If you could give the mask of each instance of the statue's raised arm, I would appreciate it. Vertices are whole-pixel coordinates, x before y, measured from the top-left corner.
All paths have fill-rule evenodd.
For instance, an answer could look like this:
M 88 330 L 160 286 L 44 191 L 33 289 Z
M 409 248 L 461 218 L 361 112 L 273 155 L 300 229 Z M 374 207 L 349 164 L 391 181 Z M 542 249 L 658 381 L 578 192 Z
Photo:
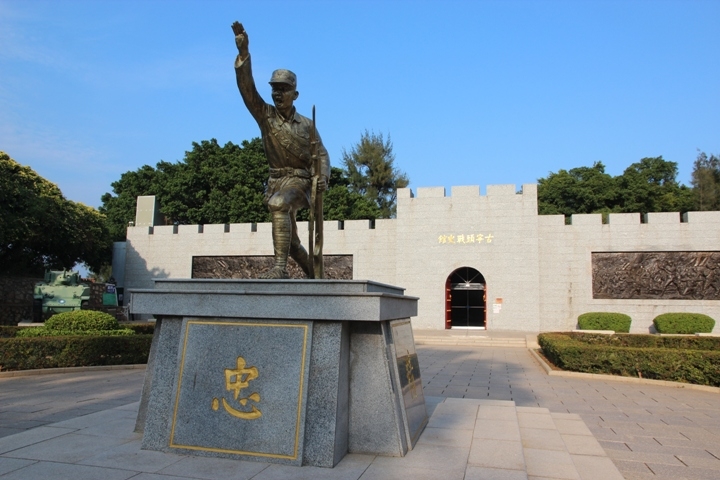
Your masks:
M 242 24 L 236 21 L 231 26 L 235 35 L 235 41 L 239 52 L 240 60 L 244 60 L 248 57 L 249 53 L 249 39 L 247 34 Z

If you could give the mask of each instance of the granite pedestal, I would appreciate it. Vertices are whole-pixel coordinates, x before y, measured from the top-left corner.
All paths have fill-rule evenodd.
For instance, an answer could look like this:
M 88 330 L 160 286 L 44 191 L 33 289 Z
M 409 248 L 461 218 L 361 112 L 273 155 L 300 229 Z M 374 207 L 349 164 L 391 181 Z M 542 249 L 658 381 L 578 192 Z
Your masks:
M 366 281 L 306 280 L 162 280 L 156 280 L 154 290 L 131 290 L 130 313 L 154 315 L 157 321 L 135 430 L 143 432 L 143 449 L 288 464 L 333 467 L 347 452 L 402 457 L 414 445 L 427 422 L 420 372 L 409 318 L 417 314 L 417 298 L 405 296 L 402 288 Z

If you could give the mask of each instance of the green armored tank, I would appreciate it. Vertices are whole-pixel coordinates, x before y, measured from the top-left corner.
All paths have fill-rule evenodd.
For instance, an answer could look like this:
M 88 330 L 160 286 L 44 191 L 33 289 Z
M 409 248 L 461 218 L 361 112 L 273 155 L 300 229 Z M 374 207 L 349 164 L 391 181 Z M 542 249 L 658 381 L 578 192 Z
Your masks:
M 33 301 L 33 322 L 42 322 L 52 314 L 76 310 L 87 307 L 90 299 L 90 286 L 81 282 L 79 273 L 71 271 L 53 271 L 47 270 L 43 281 L 36 284 L 34 288 Z

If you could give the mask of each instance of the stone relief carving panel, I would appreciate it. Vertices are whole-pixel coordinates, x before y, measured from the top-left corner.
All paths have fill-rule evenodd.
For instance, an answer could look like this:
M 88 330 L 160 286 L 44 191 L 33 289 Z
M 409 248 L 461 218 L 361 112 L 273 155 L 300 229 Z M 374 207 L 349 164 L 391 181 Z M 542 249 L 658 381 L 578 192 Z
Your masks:
M 192 278 L 221 279 L 254 279 L 274 265 L 274 260 L 272 256 L 194 256 L 192 262 Z M 324 271 L 326 279 L 347 280 L 353 280 L 353 260 L 352 255 L 324 255 Z M 301 268 L 293 259 L 289 257 L 287 268 L 289 277 L 293 279 L 301 279 L 306 278 Z
M 593 299 L 673 299 L 696 300 L 720 300 L 720 252 L 703 251 L 705 252 L 592 252 L 592 269 Z

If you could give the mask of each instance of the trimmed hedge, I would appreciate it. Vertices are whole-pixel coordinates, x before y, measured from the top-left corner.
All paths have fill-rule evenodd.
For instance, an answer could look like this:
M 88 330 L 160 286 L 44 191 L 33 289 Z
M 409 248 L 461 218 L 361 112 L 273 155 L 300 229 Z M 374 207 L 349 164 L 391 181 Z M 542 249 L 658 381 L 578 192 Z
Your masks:
M 76 336 L 33 338 L 0 338 L 0 370 L 18 370 L 48 368 L 105 365 L 143 364 L 147 362 L 149 352 L 152 339 L 152 335 L 132 335 L 130 336 Z
M 119 324 L 116 318 L 110 314 L 98 311 L 88 310 L 76 310 L 53 315 L 45 323 L 45 327 L 49 330 L 58 331 L 62 330 L 67 331 L 81 331 L 116 330 L 120 328 Z
M 20 327 L 14 326 L 0 326 L 0 338 L 10 338 L 15 336 L 17 331 L 21 328 Z
M 77 310 L 54 315 L 48 319 L 42 327 L 25 328 L 17 331 L 16 337 L 45 337 L 78 335 L 85 336 L 116 336 L 133 335 L 136 333 L 131 329 L 121 329 L 117 319 L 111 315 L 100 311 L 82 310 Z
M 150 334 L 150 335 L 154 334 L 155 327 L 155 323 L 134 323 L 124 322 L 120 324 L 121 327 L 133 330 L 137 334 Z
M 579 372 L 607 374 L 663 380 L 667 380 L 704 385 L 720 386 L 720 338 L 708 337 L 659 337 L 651 335 L 597 335 L 572 333 L 543 333 L 538 336 L 538 341 L 546 358 L 559 368 Z
M 715 320 L 707 315 L 690 313 L 668 313 L 657 316 L 653 321 L 655 328 L 659 333 L 666 334 L 683 334 L 706 333 L 711 333 L 715 325 Z
M 78 331 L 66 330 L 50 330 L 44 327 L 29 327 L 19 330 L 16 334 L 16 338 L 41 337 L 72 336 L 120 336 L 135 335 L 135 331 L 131 329 L 103 330 L 82 330 Z
M 625 314 L 620 313 L 602 312 L 589 312 L 580 315 L 578 318 L 578 325 L 580 330 L 611 330 L 616 332 L 629 333 L 631 322 L 631 317 Z

